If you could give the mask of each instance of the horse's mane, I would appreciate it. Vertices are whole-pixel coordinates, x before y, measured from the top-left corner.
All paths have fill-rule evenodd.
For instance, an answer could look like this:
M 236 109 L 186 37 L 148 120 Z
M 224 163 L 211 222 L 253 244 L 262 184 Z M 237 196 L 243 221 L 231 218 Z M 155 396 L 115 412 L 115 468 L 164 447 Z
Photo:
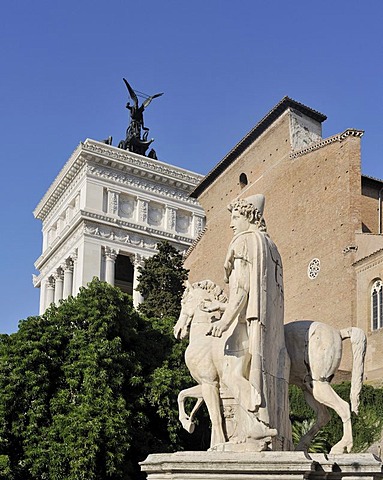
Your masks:
M 213 281 L 209 280 L 204 280 L 197 282 L 193 283 L 191 287 L 194 289 L 195 288 L 199 288 L 205 290 L 209 293 L 213 294 L 214 295 L 214 299 L 220 301 L 218 302 L 227 303 L 228 299 L 222 288 L 214 283 Z M 186 289 L 185 292 L 186 294 Z

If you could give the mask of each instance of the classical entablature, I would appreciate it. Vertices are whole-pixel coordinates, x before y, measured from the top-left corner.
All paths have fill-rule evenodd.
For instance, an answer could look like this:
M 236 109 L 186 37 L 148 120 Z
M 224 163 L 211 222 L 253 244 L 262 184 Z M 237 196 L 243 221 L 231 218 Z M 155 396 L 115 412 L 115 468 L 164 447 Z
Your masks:
M 134 289 L 137 284 L 137 268 L 143 258 L 154 255 L 158 241 L 167 240 L 182 251 L 186 251 L 204 228 L 205 220 L 204 213 L 197 200 L 188 196 L 203 177 L 193 172 L 92 140 L 88 139 L 77 147 L 34 211 L 35 217 L 41 220 L 43 225 L 43 250 L 35 265 L 41 274 L 34 277 L 34 285 L 41 288 L 40 313 L 50 304 L 77 292 L 80 286 L 85 285 L 95 276 L 120 286 L 134 295 L 135 304 L 139 302 L 139 295 Z

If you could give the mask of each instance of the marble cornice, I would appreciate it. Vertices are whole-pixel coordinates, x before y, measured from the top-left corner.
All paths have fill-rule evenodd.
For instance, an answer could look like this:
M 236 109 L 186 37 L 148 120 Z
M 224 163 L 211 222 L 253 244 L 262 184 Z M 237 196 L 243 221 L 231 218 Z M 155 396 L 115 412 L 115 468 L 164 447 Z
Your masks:
M 154 190 L 149 184 L 155 184 L 164 185 L 161 194 L 165 193 L 176 198 L 187 198 L 189 194 L 202 179 L 202 175 L 174 166 L 108 145 L 88 139 L 76 148 L 43 197 L 33 212 L 36 218 L 45 221 L 57 205 L 62 203 L 73 190 L 83 176 L 84 172 L 93 164 L 95 169 L 104 167 L 103 172 L 110 171 L 109 177 L 111 181 L 116 180 L 122 183 L 129 183 L 127 179 L 134 176 L 140 181 L 145 177 L 149 191 Z
M 185 169 L 168 164 L 124 150 L 92 140 L 87 139 L 83 145 L 82 150 L 88 160 L 91 160 L 97 163 L 124 171 L 131 172 L 136 175 L 150 176 L 160 183 L 173 183 L 176 187 L 185 189 L 189 191 L 197 185 L 203 177 L 203 175 L 192 172 Z
M 362 137 L 365 131 L 353 129 L 348 129 L 341 133 L 325 139 L 313 144 L 308 147 L 301 150 L 292 152 L 289 156 L 292 159 L 294 159 L 316 150 L 317 150 L 326 146 L 333 143 L 340 142 L 351 136 L 352 137 Z
M 36 260 L 35 265 L 36 269 L 40 271 L 39 275 L 35 277 L 36 281 L 40 282 L 42 277 L 46 275 L 50 270 L 56 266 L 63 256 L 67 254 L 69 255 L 72 248 L 80 239 L 82 237 L 84 230 L 84 222 L 78 222 L 77 224 L 72 226 L 60 240 L 52 249 L 48 249 Z M 70 233 L 70 238 L 67 237 Z
M 87 175 L 101 178 L 112 182 L 114 186 L 118 183 L 118 184 L 130 187 L 138 194 L 143 191 L 147 192 L 149 194 L 156 194 L 162 197 L 166 196 L 175 200 L 178 202 L 181 201 L 191 205 L 200 206 L 197 200 L 188 196 L 188 193 L 184 189 L 174 188 L 169 185 L 156 183 L 155 181 L 150 181 L 150 177 L 145 178 L 146 172 L 142 171 L 140 177 L 133 175 L 138 172 L 133 172 L 131 174 L 106 167 L 103 165 L 98 164 L 96 165 L 87 165 Z
M 41 271 L 45 263 L 53 256 L 55 256 L 56 252 L 60 250 L 63 245 L 67 240 L 71 241 L 72 237 L 78 238 L 79 232 L 81 232 L 81 228 L 82 219 L 80 215 L 76 215 L 76 218 L 74 222 L 67 226 L 57 239 L 56 238 L 50 247 L 46 248 L 40 257 L 36 260 L 34 265 L 36 269 Z
M 64 193 L 68 193 L 68 188 L 71 183 L 73 184 L 73 180 L 78 174 L 81 169 L 84 165 L 84 160 L 81 156 L 81 143 L 74 151 L 69 159 L 59 173 L 43 197 L 35 209 L 33 213 L 35 217 L 43 221 L 45 220 L 48 214 L 52 212 L 53 208 L 62 197 Z

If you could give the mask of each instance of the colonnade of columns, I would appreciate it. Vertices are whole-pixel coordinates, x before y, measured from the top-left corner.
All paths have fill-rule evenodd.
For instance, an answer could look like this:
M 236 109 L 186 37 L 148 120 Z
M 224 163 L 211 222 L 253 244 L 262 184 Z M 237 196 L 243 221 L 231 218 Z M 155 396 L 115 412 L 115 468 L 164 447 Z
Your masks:
M 77 253 L 72 253 L 56 270 L 52 275 L 50 275 L 45 285 L 45 300 L 42 313 L 53 303 L 58 305 L 60 300 L 68 298 L 69 296 L 73 294 L 73 281 L 75 265 L 77 260 Z
M 44 295 L 44 301 L 41 306 L 41 315 L 52 303 L 58 305 L 61 300 L 65 299 L 74 294 L 75 288 L 74 282 L 77 259 L 77 253 L 75 251 L 49 276 L 45 284 Z M 115 266 L 116 260 L 119 254 L 119 249 L 115 249 L 107 246 L 103 247 L 103 253 L 105 260 L 105 281 L 111 285 L 115 285 Z M 133 265 L 133 303 L 136 308 L 142 302 L 143 298 L 140 293 L 136 289 L 139 283 L 139 276 L 138 267 L 143 265 L 144 257 L 136 253 L 128 255 Z
M 104 247 L 105 263 L 105 281 L 113 286 L 115 282 L 115 264 L 117 257 L 119 254 L 119 249 L 115 249 L 107 246 Z M 138 266 L 143 265 L 143 257 L 137 253 L 129 255 L 129 256 L 134 268 L 133 271 L 133 304 L 135 308 L 141 303 L 143 299 L 140 293 L 136 289 L 139 283 L 138 278 L 139 277 L 138 270 Z

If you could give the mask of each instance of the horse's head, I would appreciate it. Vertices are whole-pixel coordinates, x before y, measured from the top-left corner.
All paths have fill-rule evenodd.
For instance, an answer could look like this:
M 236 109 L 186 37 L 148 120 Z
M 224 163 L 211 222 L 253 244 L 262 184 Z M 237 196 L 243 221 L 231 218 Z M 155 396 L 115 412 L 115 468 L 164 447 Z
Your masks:
M 227 302 L 227 298 L 220 287 L 210 280 L 205 280 L 191 284 L 188 281 L 181 302 L 181 310 L 179 318 L 174 328 L 174 334 L 177 339 L 185 338 L 188 334 L 189 327 L 195 315 L 203 315 L 207 318 L 207 313 L 209 310 L 205 307 L 217 300 L 223 303 Z

